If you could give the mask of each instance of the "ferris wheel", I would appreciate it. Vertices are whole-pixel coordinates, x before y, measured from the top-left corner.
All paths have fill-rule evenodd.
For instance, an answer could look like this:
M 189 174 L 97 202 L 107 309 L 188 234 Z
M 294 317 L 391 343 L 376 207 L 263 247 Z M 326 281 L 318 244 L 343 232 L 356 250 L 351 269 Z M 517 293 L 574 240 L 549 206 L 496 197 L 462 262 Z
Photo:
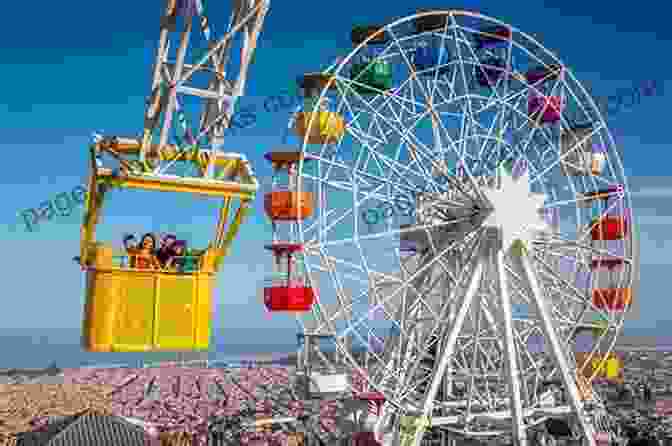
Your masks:
M 353 52 L 325 72 L 303 76 L 304 107 L 292 117 L 294 129 L 302 141 L 303 155 L 297 158 L 299 189 L 312 192 L 315 210 L 296 221 L 302 264 L 315 295 L 311 309 L 297 317 L 303 326 L 334 337 L 353 374 L 365 382 L 359 390 L 386 400 L 374 425 L 377 438 L 387 444 L 419 445 L 425 432 L 484 438 L 510 438 L 515 444 L 528 444 L 533 437 L 560 437 L 556 422 L 564 423 L 570 433 L 592 445 L 598 441 L 600 400 L 590 386 L 612 349 L 632 302 L 637 256 L 629 193 L 616 146 L 592 98 L 559 59 L 528 35 L 500 21 L 466 11 L 419 12 L 388 25 L 359 26 L 352 30 Z M 577 341 L 586 330 L 593 334 L 587 343 Z

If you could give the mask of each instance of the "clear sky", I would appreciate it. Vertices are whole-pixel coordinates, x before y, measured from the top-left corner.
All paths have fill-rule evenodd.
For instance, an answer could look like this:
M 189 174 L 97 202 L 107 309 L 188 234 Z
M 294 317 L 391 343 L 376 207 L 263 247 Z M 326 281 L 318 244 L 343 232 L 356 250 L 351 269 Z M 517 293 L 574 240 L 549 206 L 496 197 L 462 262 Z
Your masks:
M 78 252 L 81 209 L 69 217 L 57 217 L 28 233 L 16 214 L 85 182 L 91 133 L 97 130 L 109 135 L 137 135 L 140 131 L 158 37 L 158 23 L 164 0 L 120 0 L 113 2 L 7 2 L 3 6 L 4 25 L 0 28 L 0 120 L 0 146 L 5 160 L 4 201 L 0 209 L 1 221 L 3 286 L 0 328 L 78 328 L 82 318 L 83 280 L 79 268 L 71 260 Z M 672 31 L 664 10 L 603 1 L 553 0 L 540 2 L 524 1 L 510 2 L 459 1 L 450 6 L 480 11 L 525 31 L 557 54 L 595 96 L 612 95 L 650 79 L 663 82 L 669 78 Z M 269 175 L 269 167 L 262 159 L 263 153 L 280 143 L 288 112 L 264 113 L 263 99 L 291 86 L 299 73 L 318 70 L 349 51 L 352 23 L 385 23 L 413 12 L 417 7 L 443 7 L 441 2 L 398 1 L 282 2 L 273 0 L 250 72 L 246 97 L 240 101 L 260 111 L 255 125 L 226 140 L 226 150 L 244 152 L 261 180 Z M 668 298 L 670 259 L 667 231 L 672 221 L 672 184 L 668 173 L 671 162 L 668 93 L 643 99 L 640 104 L 607 117 L 622 157 L 635 194 L 635 214 L 641 222 L 642 277 L 640 317 L 626 325 L 633 328 L 653 328 L 662 334 L 672 331 L 672 301 Z M 262 211 L 263 198 L 260 193 L 255 205 L 256 213 L 247 220 L 218 279 L 216 329 L 237 328 L 286 328 L 287 339 L 294 335 L 295 321 L 284 315 L 268 320 L 259 297 L 265 270 L 269 269 L 270 257 L 262 246 L 270 237 L 270 227 Z M 116 242 L 122 232 L 174 230 L 198 240 L 214 232 L 215 217 L 203 204 L 181 199 L 172 201 L 150 195 L 119 192 L 102 225 L 100 235 Z M 205 2 L 215 32 L 227 25 L 229 1 Z M 263 332 L 256 330 L 256 341 L 264 340 Z

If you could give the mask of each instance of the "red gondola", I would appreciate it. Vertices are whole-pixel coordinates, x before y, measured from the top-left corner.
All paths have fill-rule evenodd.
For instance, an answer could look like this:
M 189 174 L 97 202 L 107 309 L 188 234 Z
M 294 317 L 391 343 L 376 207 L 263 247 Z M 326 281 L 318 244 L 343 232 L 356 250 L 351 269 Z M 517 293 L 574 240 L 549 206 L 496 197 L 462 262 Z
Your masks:
M 310 310 L 314 302 L 315 297 L 313 288 L 307 283 L 304 271 L 297 260 L 297 254 L 301 252 L 303 248 L 302 244 L 286 243 L 275 243 L 264 247 L 272 251 L 275 260 L 273 274 L 264 288 L 264 304 L 269 311 L 276 312 L 306 312 Z
M 594 210 L 597 215 L 591 222 L 591 237 L 593 241 L 607 241 L 620 240 L 626 238 L 629 232 L 629 226 L 628 213 L 623 205 L 624 191 L 624 185 L 616 184 L 601 190 L 580 194 L 578 197 L 582 207 L 595 206 Z
M 611 215 L 592 220 L 591 225 L 591 238 L 595 241 L 603 241 L 618 240 L 626 238 L 629 232 L 629 225 L 626 216 L 620 215 L 613 216 Z

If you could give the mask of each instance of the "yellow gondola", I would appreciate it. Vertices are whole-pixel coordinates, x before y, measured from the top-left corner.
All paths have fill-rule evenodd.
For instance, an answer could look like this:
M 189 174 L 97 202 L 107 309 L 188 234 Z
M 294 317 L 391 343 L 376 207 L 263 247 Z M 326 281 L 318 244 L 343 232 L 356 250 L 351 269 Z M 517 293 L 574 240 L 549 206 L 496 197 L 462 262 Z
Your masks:
M 81 251 L 78 260 L 86 274 L 86 297 L 84 313 L 82 345 L 85 350 L 95 352 L 132 352 L 205 350 L 209 348 L 212 299 L 217 269 L 235 237 L 258 187 L 258 183 L 247 161 L 241 154 L 216 154 L 216 159 L 210 160 L 211 151 L 202 150 L 190 160 L 198 164 L 205 160 L 227 174 L 226 178 L 186 177 L 147 174 L 125 170 L 119 172 L 98 166 L 96 161 L 104 151 L 115 156 L 123 167 L 130 164 L 122 161 L 126 155 L 140 155 L 142 143 L 138 140 L 112 138 L 99 141 L 91 149 L 91 172 L 84 219 L 81 231 Z M 178 272 L 167 269 L 139 269 L 115 263 L 115 258 L 124 257 L 114 253 L 112 245 L 95 241 L 95 232 L 106 190 L 111 187 L 182 193 L 189 193 L 224 198 L 214 240 L 198 257 L 197 268 L 192 272 Z M 173 158 L 177 149 L 168 146 L 156 151 L 162 160 Z M 240 204 L 233 219 L 227 223 L 234 199 L 238 199 Z
M 328 98 L 323 98 L 318 111 L 313 111 L 323 89 L 327 87 L 331 90 L 337 88 L 333 76 L 321 73 L 307 73 L 298 80 L 298 86 L 304 91 L 304 104 L 302 110 L 297 113 L 293 126 L 295 133 L 302 139 L 306 139 L 308 144 L 335 144 L 341 139 L 345 132 L 345 122 L 343 117 L 340 113 L 329 109 Z
M 237 101 L 244 93 L 245 82 L 268 7 L 268 2 L 257 2 L 255 6 L 232 5 L 234 16 L 242 18 L 237 25 L 218 38 L 206 37 L 207 49 L 202 47 L 203 40 L 192 32 L 198 27 L 202 35 L 209 36 L 211 32 L 206 16 L 198 12 L 201 20 L 194 22 L 194 8 L 181 8 L 175 0 L 165 0 L 165 8 L 160 23 L 160 36 L 153 69 L 151 93 L 146 104 L 143 129 L 139 139 L 97 137 L 90 149 L 91 161 L 86 210 L 82 226 L 80 255 L 77 259 L 86 274 L 86 289 L 82 343 L 84 349 L 97 352 L 130 352 L 203 350 L 209 349 L 212 299 L 217 271 L 255 197 L 258 183 L 247 160 L 240 154 L 223 152 L 224 137 L 234 115 Z M 110 243 L 97 242 L 95 233 L 106 190 L 116 188 L 194 194 L 224 199 L 213 239 L 205 249 L 189 253 L 179 251 L 185 248 L 183 243 L 174 243 L 170 257 L 162 254 L 160 262 L 147 248 L 129 249 L 122 255 L 116 254 Z M 239 49 L 244 57 L 237 58 L 227 41 L 237 41 L 243 33 L 245 38 Z M 192 163 L 195 172 L 185 173 L 185 163 Z M 169 49 L 179 47 L 174 57 L 168 57 Z M 129 262 L 117 263 L 115 259 L 128 257 Z M 227 60 L 237 60 L 235 65 L 221 63 Z M 115 163 L 110 169 L 103 163 L 108 161 Z M 195 109 L 202 112 L 188 119 Z M 170 139 L 177 141 L 178 145 L 169 144 Z

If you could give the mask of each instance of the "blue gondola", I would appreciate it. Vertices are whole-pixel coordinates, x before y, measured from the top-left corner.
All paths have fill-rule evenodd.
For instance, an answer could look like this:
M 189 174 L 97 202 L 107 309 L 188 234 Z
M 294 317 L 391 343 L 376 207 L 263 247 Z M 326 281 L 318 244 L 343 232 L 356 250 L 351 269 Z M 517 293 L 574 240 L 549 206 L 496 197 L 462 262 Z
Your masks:
M 444 15 L 429 15 L 414 19 L 414 24 L 416 34 L 429 33 L 420 40 L 419 46 L 415 49 L 413 57 L 414 69 L 424 75 L 435 76 L 437 71 L 440 76 L 449 73 L 449 67 L 445 65 L 450 62 L 451 58 L 449 52 L 438 33 L 442 34 L 445 27 L 447 17 Z M 418 13 L 425 12 L 421 9 Z

